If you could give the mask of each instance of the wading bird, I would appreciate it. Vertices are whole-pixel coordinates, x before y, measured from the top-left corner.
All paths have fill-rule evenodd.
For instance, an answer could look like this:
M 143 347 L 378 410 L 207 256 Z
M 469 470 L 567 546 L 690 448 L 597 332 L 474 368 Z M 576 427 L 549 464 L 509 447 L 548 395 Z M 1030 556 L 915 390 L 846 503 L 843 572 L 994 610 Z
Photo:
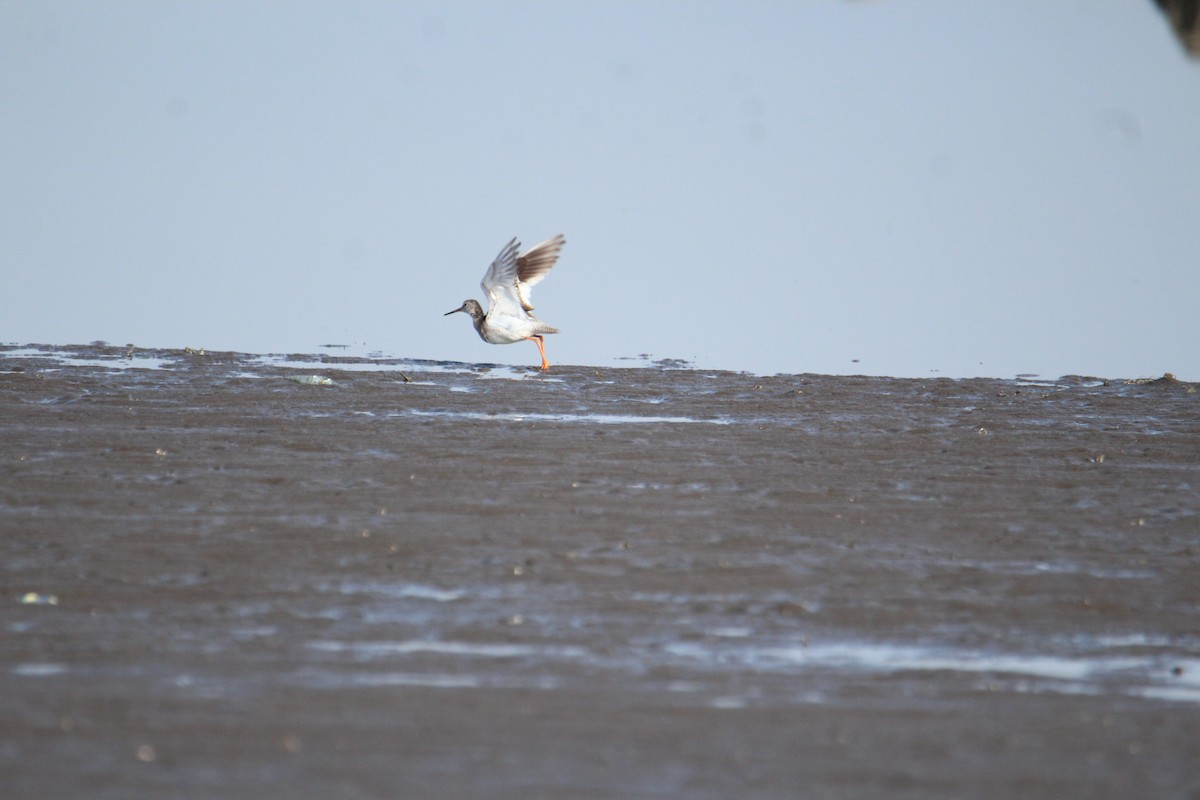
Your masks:
M 533 341 L 538 347 L 543 371 L 550 369 L 545 355 L 543 335 L 558 333 L 557 329 L 531 315 L 530 291 L 553 267 L 566 240 L 561 234 L 544 241 L 518 256 L 520 244 L 516 238 L 510 241 L 491 264 L 480 283 L 490 305 L 486 314 L 478 301 L 470 299 L 445 315 L 461 312 L 469 315 L 480 337 L 490 344 L 509 344 L 524 340 Z

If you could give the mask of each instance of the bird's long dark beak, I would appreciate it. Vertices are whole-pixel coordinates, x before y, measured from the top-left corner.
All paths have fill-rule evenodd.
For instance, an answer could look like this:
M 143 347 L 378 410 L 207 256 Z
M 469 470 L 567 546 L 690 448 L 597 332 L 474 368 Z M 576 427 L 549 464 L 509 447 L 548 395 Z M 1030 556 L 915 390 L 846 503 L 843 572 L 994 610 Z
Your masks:
M 445 313 L 444 316 L 447 316 L 451 314 L 464 311 L 465 310 L 461 307 L 460 307 Z

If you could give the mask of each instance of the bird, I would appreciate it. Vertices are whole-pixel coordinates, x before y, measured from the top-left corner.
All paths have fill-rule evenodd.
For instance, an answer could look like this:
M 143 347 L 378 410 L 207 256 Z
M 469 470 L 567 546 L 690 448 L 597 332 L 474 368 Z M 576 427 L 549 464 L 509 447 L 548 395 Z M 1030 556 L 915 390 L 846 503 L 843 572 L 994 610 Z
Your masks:
M 465 300 L 460 307 L 445 313 L 444 316 L 461 312 L 469 315 L 481 339 L 492 344 L 510 344 L 525 340 L 533 341 L 538 347 L 541 358 L 541 371 L 547 371 L 550 366 L 546 358 L 543 336 L 560 332 L 531 314 L 530 289 L 544 278 L 554 266 L 566 241 L 563 235 L 559 234 L 540 243 L 519 255 L 521 244 L 515 237 L 504 247 L 488 268 L 480 283 L 489 304 L 486 315 L 480 303 L 473 299 Z

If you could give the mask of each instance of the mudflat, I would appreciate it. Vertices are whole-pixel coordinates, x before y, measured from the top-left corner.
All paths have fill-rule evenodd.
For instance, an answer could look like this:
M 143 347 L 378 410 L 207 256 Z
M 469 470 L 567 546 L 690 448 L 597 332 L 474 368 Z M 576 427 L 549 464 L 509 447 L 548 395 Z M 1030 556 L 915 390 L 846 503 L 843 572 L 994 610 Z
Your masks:
M 0 347 L 0 783 L 13 798 L 827 798 L 1200 798 L 1200 392 L 1176 379 L 947 380 L 797 375 L 768 377 L 653 366 L 626 369 L 556 366 L 548 373 L 506 367 L 325 355 L 265 356 L 93 346 Z

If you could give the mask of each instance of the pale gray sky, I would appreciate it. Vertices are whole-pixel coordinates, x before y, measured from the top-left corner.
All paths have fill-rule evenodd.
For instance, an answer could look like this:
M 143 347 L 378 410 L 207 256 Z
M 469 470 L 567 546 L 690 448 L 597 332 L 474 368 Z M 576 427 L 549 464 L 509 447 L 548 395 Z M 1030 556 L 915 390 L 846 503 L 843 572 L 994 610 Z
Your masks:
M 748 371 L 1011 377 L 1017 373 L 1200 377 L 1200 64 L 1188 60 L 1152 3 L 1127 0 L 788 2 L 0 2 L 0 342 L 92 342 L 267 352 L 317 352 L 327 342 L 391 356 L 535 365 L 536 347 L 481 343 L 463 315 L 441 316 L 479 292 L 478 281 L 492 258 L 514 234 L 528 246 L 561 231 L 569 240 L 559 265 L 533 294 L 539 316 L 564 330 L 546 342 L 551 363 L 611 365 L 641 353 Z

